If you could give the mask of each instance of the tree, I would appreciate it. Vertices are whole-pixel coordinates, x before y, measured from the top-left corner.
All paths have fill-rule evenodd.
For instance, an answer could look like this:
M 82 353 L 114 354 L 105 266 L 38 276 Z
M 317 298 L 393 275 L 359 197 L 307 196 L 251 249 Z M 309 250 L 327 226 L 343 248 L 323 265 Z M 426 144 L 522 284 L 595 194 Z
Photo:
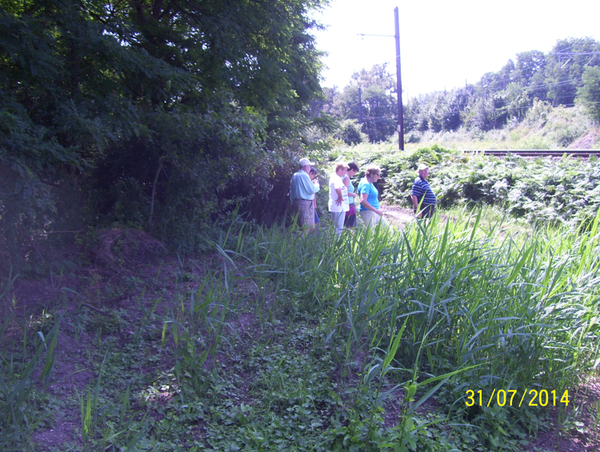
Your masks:
M 517 61 L 515 66 L 514 81 L 522 86 L 527 87 L 531 85 L 536 74 L 544 71 L 546 63 L 546 56 L 542 51 L 530 51 L 518 53 L 516 56 Z
M 274 0 L 270 2 L 241 0 L 191 0 L 184 2 L 157 0 L 124 0 L 119 2 L 96 0 L 25 0 L 0 3 L 0 90 L 4 99 L 0 109 L 0 171 L 5 177 L 0 195 L 0 236 L 14 230 L 27 231 L 22 237 L 22 256 L 38 231 L 49 231 L 68 219 L 79 222 L 72 227 L 125 224 L 146 228 L 177 246 L 194 247 L 192 235 L 235 204 L 247 200 L 250 195 L 266 196 L 272 188 L 274 168 L 290 157 L 287 150 L 300 148 L 293 142 L 312 121 L 305 110 L 320 95 L 319 72 L 321 65 L 310 30 L 318 25 L 310 17 L 311 10 L 326 4 L 328 0 Z M 73 213 L 74 206 L 81 206 L 81 212 Z
M 528 109 L 531 103 L 526 89 L 521 85 L 517 83 L 511 83 L 504 92 L 504 96 L 506 105 L 505 107 L 508 119 L 522 121 L 525 117 Z
M 483 131 L 488 131 L 503 124 L 506 117 L 506 112 L 502 113 L 500 110 L 504 105 L 502 95 L 496 94 L 492 96 L 480 97 L 476 98 L 474 102 L 469 105 L 464 114 L 464 123 L 468 128 Z
M 423 125 L 421 122 L 421 105 L 418 98 L 410 98 L 404 107 L 404 126 L 405 132 L 418 131 L 423 131 Z M 425 124 L 426 127 L 426 121 Z
M 537 98 L 541 100 L 546 100 L 548 89 L 544 82 L 545 75 L 544 74 L 546 66 L 546 56 L 543 52 L 534 50 L 517 54 L 517 62 L 515 67 L 514 82 L 527 89 L 527 93 L 530 99 Z
M 600 66 L 600 55 L 593 55 L 598 49 L 599 43 L 591 38 L 588 37 L 584 38 L 571 38 L 564 40 L 559 40 L 548 57 L 548 63 L 546 67 L 546 79 L 545 81 L 548 85 L 548 100 L 552 101 L 554 105 L 558 105 L 573 106 L 575 98 L 577 94 L 577 90 L 582 84 L 582 76 L 585 68 L 588 67 Z
M 583 86 L 578 89 L 577 94 L 576 102 L 584 105 L 588 113 L 596 123 L 600 123 L 600 67 L 587 67 L 584 71 L 582 78 Z
M 350 119 L 341 122 L 339 129 L 334 136 L 336 138 L 341 140 L 348 145 L 354 145 L 359 144 L 364 141 L 366 141 L 366 137 L 361 130 L 362 126 L 355 120 Z
M 472 85 L 453 90 L 447 93 L 444 97 L 442 119 L 442 130 L 449 131 L 457 130 L 462 124 L 462 119 L 463 113 L 473 99 L 474 89 Z
M 362 70 L 353 74 L 351 82 L 343 91 L 339 97 L 338 106 L 342 118 L 360 120 L 361 113 L 363 122 L 362 131 L 369 137 L 369 141 L 374 142 L 384 141 L 395 132 L 397 121 L 397 102 L 395 96 L 395 80 L 387 71 L 385 63 L 384 65 L 376 65 L 368 71 Z M 361 101 L 359 110 L 359 88 Z
M 515 75 L 515 63 L 509 59 L 505 66 L 498 73 L 490 72 L 483 75 L 478 85 L 483 92 L 483 93 L 490 94 L 506 89 L 506 86 L 512 82 Z
M 475 93 L 475 88 L 472 84 L 467 86 L 449 91 L 429 93 L 409 100 L 404 110 L 405 116 L 405 129 L 408 133 L 413 130 L 423 131 L 430 130 L 435 132 L 456 130 L 463 125 L 463 117 L 469 106 L 473 101 Z

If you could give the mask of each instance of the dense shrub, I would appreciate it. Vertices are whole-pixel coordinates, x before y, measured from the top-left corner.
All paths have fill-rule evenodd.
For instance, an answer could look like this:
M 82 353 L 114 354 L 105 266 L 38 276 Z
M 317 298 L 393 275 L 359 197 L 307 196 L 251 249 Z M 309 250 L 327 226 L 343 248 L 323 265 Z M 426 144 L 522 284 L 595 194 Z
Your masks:
M 412 182 L 416 176 L 417 163 L 423 161 L 431 166 L 429 181 L 436 194 L 440 207 L 450 207 L 458 204 L 473 203 L 504 206 L 511 215 L 527 218 L 532 221 L 558 222 L 576 225 L 587 222 L 595 216 L 600 206 L 600 166 L 597 159 L 581 160 L 566 156 L 560 159 L 543 158 L 537 159 L 527 159 L 512 155 L 502 158 L 432 147 L 379 158 L 378 162 L 386 171 L 384 199 L 389 202 L 410 205 L 409 200 Z
M 311 31 L 317 24 L 308 16 L 326 2 L 314 0 L 257 2 L 209 0 L 182 2 L 81 2 L 40 0 L 35 2 L 2 2 L 0 13 L 3 33 L 0 42 L 0 90 L 3 102 L 0 106 L 0 238 L 0 271 L 23 268 L 52 259 L 52 253 L 43 252 L 51 237 L 68 237 L 65 232 L 118 226 L 145 230 L 178 251 L 201 252 L 203 240 L 198 237 L 242 204 L 251 205 L 271 191 L 274 172 L 285 174 L 286 161 L 297 161 L 303 148 L 289 144 L 302 142 L 303 132 L 313 126 L 329 126 L 306 113 L 321 91 L 319 83 L 320 55 Z
M 337 138 L 341 140 L 348 145 L 355 145 L 367 140 L 366 134 L 362 133 L 361 126 L 356 120 L 346 120 L 341 123 L 340 130 L 335 134 L 335 138 Z

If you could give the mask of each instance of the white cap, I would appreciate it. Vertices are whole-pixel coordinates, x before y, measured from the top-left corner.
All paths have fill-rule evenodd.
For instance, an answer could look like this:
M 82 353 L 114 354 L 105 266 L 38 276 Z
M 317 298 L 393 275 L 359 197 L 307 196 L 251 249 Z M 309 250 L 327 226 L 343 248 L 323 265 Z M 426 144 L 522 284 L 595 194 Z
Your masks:
M 312 166 L 315 165 L 306 158 L 301 158 L 299 162 L 301 167 L 308 166 Z
M 429 168 L 429 166 L 423 163 L 422 163 L 418 165 L 418 171 L 420 171 L 425 170 Z

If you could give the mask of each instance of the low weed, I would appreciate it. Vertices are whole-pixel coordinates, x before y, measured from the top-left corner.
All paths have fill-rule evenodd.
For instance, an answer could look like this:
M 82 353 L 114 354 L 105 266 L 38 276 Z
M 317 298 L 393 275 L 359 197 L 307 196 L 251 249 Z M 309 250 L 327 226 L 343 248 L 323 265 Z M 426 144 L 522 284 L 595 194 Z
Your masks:
M 43 396 L 43 388 L 50 383 L 54 364 L 56 358 L 54 353 L 59 335 L 60 322 L 59 320 L 45 336 L 40 330 L 29 341 L 30 345 L 28 348 L 28 330 L 24 329 L 22 353 L 16 350 L 0 355 L 0 422 L 0 445 L 2 450 L 32 450 L 33 445 L 31 438 L 33 433 L 51 414 L 39 403 Z M 29 356 L 29 347 L 33 348 L 33 355 Z

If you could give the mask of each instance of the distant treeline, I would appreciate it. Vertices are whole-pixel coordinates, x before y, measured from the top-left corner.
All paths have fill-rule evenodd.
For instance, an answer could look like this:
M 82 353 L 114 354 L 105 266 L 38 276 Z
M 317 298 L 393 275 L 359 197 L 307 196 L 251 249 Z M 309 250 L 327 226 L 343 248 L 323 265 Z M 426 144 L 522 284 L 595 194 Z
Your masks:
M 535 50 L 517 54 L 514 62 L 511 58 L 500 71 L 485 74 L 479 82 L 448 91 L 434 92 L 410 99 L 404 107 L 404 129 L 410 142 L 412 132 L 427 132 L 453 131 L 462 127 L 484 131 L 502 127 L 511 122 L 518 122 L 525 118 L 528 111 L 536 102 L 546 102 L 551 105 L 571 107 L 578 102 L 585 104 L 590 115 L 596 120 L 600 120 L 600 44 L 590 37 L 559 40 L 549 54 Z M 343 120 L 349 120 L 337 136 L 350 144 L 360 141 L 359 131 L 366 134 L 371 142 L 383 141 L 395 133 L 397 120 L 395 75 L 389 74 L 384 65 L 355 73 L 349 85 L 339 91 L 335 88 L 328 90 L 326 100 L 318 106 L 321 110 Z M 362 117 L 362 127 L 358 132 L 353 124 Z M 443 79 L 443 67 L 439 75 Z

